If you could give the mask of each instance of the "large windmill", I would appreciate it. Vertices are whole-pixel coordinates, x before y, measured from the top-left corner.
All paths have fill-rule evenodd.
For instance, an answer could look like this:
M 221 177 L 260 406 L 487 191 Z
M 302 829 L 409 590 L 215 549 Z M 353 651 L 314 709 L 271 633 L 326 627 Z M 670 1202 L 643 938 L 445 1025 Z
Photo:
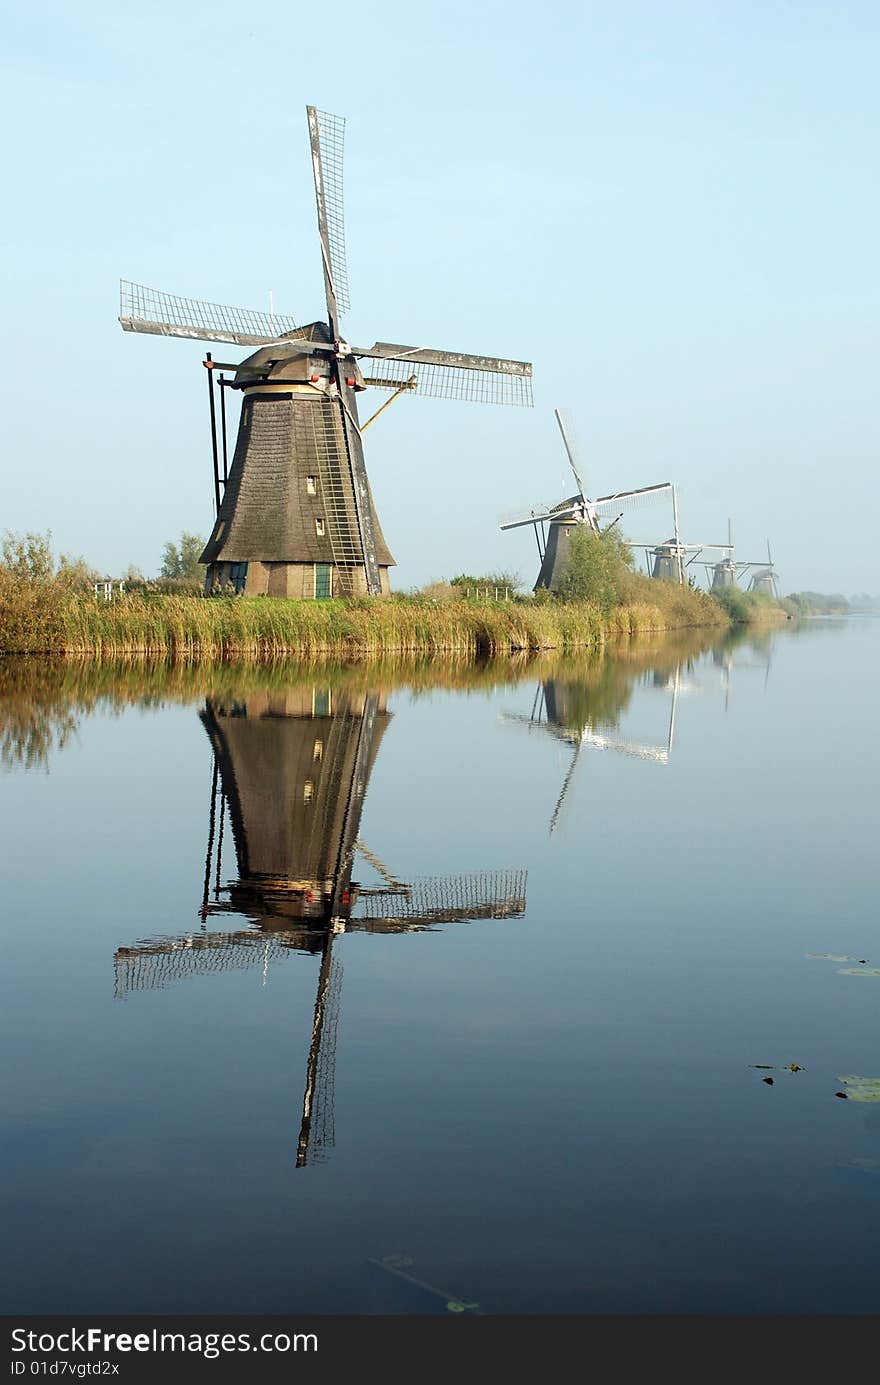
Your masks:
M 123 999 L 133 991 L 160 988 L 187 977 L 249 967 L 263 970 L 303 952 L 320 956 L 295 1163 L 302 1168 L 334 1143 L 335 1048 L 342 975 L 337 942 L 345 932 L 402 933 L 427 929 L 439 923 L 520 916 L 525 910 L 526 872 L 521 870 L 457 874 L 404 882 L 396 878 L 359 838 L 363 805 L 371 771 L 390 718 L 381 694 L 303 687 L 227 703 L 209 698 L 200 717 L 214 749 L 200 927 L 182 934 L 145 940 L 115 952 L 116 996 Z M 237 879 L 222 881 L 222 852 L 227 821 L 234 840 Z M 371 865 L 382 883 L 366 888 L 352 879 L 357 858 Z M 231 915 L 251 921 L 225 932 L 208 925 L 208 920 Z
M 569 540 L 578 527 L 585 524 L 596 534 L 600 534 L 600 520 L 607 517 L 613 524 L 628 510 L 673 493 L 674 488 L 667 482 L 588 499 L 583 478 L 583 466 L 579 465 L 570 418 L 566 412 L 557 408 L 554 412 L 577 486 L 577 492 L 552 507 L 536 506 L 527 514 L 501 522 L 500 529 L 505 530 L 533 525 L 540 561 L 540 569 L 534 589 L 557 591 L 567 566 Z
M 207 565 L 206 588 L 301 598 L 389 591 L 388 569 L 394 563 L 379 524 L 365 467 L 362 433 L 382 409 L 361 424 L 355 396 L 370 385 L 391 392 L 393 399 L 405 392 L 486 403 L 531 405 L 531 365 L 524 362 L 380 342 L 360 349 L 347 343 L 340 316 L 349 307 L 342 192 L 344 120 L 308 106 L 307 110 L 328 320 L 298 326 L 291 318 L 178 297 L 122 281 L 120 319 L 124 330 L 259 348 L 237 365 L 207 360 L 211 409 L 216 523 L 200 560 Z M 226 388 L 242 391 L 242 403 L 237 440 L 230 469 L 226 447 Z M 214 372 L 220 373 L 220 443 L 216 420 Z M 371 362 L 369 375 L 362 372 L 362 360 Z

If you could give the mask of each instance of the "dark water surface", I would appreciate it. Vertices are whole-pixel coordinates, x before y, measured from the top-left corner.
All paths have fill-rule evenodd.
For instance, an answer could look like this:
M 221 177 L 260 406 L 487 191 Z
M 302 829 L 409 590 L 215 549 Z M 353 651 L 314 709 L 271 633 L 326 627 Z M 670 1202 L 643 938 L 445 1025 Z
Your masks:
M 836 1313 L 880 1311 L 875 1263 L 880 1225 L 880 1099 L 852 1078 L 880 1078 L 877 814 L 880 621 L 848 619 L 707 646 L 700 636 L 633 646 L 606 660 L 463 667 L 61 671 L 9 661 L 0 668 L 2 879 L 2 1307 L 8 1312 L 445 1312 L 448 1298 L 494 1313 Z

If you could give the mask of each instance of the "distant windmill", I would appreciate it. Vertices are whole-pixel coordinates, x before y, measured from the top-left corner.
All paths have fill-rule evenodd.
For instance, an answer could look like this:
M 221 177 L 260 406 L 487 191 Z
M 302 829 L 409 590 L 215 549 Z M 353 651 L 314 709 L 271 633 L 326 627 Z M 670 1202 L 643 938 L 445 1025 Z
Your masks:
M 613 523 L 629 510 L 673 492 L 673 487 L 667 482 L 598 497 L 592 500 L 587 497 L 582 467 L 577 456 L 570 419 L 565 411 L 556 408 L 555 415 L 577 486 L 577 493 L 551 507 L 536 507 L 527 514 L 502 522 L 500 528 L 504 530 L 533 525 L 541 564 L 535 588 L 557 591 L 568 562 L 568 541 L 579 525 L 588 525 L 595 534 L 600 534 L 600 519 L 609 518 Z
M 365 468 L 362 433 L 388 404 L 405 392 L 477 402 L 530 405 L 532 368 L 530 363 L 379 342 L 364 348 L 350 346 L 341 329 L 341 312 L 349 308 L 342 192 L 344 120 L 309 106 L 307 110 L 328 321 L 298 326 L 291 318 L 178 297 L 122 281 L 120 319 L 124 330 L 259 348 L 236 366 L 207 359 L 212 432 L 216 523 L 200 560 L 207 565 L 206 588 L 301 598 L 389 591 L 388 568 L 394 563 L 379 524 Z M 229 470 L 226 443 L 226 387 L 243 394 L 236 447 Z M 392 392 L 392 397 L 364 424 L 359 422 L 356 395 L 371 385 Z M 221 443 L 218 447 L 214 375 L 229 370 L 235 373 L 231 380 L 220 374 Z M 379 362 L 376 373 L 364 376 L 359 361 Z
M 117 949 L 115 956 L 117 998 L 136 990 L 160 988 L 181 978 L 240 967 L 261 966 L 265 978 L 269 965 L 299 952 L 319 953 L 320 959 L 296 1157 L 297 1168 L 306 1165 L 334 1143 L 335 1044 L 341 993 L 341 965 L 335 943 L 343 932 L 405 933 L 429 928 L 441 922 L 516 917 L 525 911 L 526 872 L 519 870 L 433 877 L 406 883 L 395 878 L 358 837 L 366 788 L 389 717 L 381 694 L 335 694 L 331 688 L 301 688 L 277 694 L 256 694 L 243 703 L 208 700 L 201 717 L 214 751 L 200 930 Z M 221 885 L 223 837 L 228 816 L 234 839 L 238 879 Z M 371 863 L 385 884 L 365 889 L 351 878 L 358 853 Z M 231 914 L 248 917 L 257 926 L 226 932 L 206 929 L 207 919 Z
M 707 576 L 711 572 L 711 589 L 715 591 L 728 587 L 738 587 L 740 578 L 751 568 L 764 567 L 763 563 L 736 560 L 735 555 L 733 528 L 733 520 L 728 518 L 728 547 L 725 555 L 721 560 L 701 561 L 699 565 L 707 568 Z
M 583 750 L 588 749 L 599 751 L 608 750 L 634 758 L 661 764 L 668 764 L 673 748 L 677 701 L 681 684 L 680 667 L 676 666 L 673 674 L 660 685 L 671 692 L 668 726 L 665 743 L 651 744 L 632 739 L 585 720 L 572 706 L 571 685 L 562 680 L 550 679 L 538 685 L 530 715 L 503 713 L 501 720 L 522 725 L 531 731 L 537 730 L 547 733 L 572 747 L 572 754 L 550 822 L 550 835 L 557 829 Z
M 732 544 L 696 543 L 682 542 L 679 525 L 677 488 L 672 486 L 674 528 L 672 537 L 655 546 L 639 544 L 633 546 L 645 550 L 649 576 L 685 584 L 688 579 L 687 569 L 699 559 L 701 553 L 710 550 L 725 552 L 732 550 Z
M 767 544 L 767 563 L 752 574 L 748 590 L 756 592 L 766 592 L 775 600 L 779 600 L 779 584 L 772 558 L 769 538 Z

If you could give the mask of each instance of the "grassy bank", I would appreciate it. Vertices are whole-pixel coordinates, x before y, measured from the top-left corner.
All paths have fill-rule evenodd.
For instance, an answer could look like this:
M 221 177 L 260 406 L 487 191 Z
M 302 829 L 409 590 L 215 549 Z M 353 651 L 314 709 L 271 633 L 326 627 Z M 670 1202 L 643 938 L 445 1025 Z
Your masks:
M 772 624 L 778 623 L 798 615 L 788 605 L 786 601 L 776 602 L 767 592 L 747 592 L 735 587 L 723 587 L 714 594 L 714 599 L 722 608 L 733 624 L 749 625 Z
M 306 603 L 267 598 L 212 598 L 151 594 L 128 596 L 108 602 L 47 583 L 0 582 L 0 652 L 113 658 L 135 654 L 191 659 L 270 658 L 332 654 L 349 657 L 378 656 L 414 651 L 432 654 L 489 655 L 520 651 L 597 649 L 611 636 L 656 632 L 684 627 L 725 626 L 728 618 L 706 593 L 646 580 L 644 594 L 604 612 L 590 602 L 459 600 L 443 604 L 415 596 Z

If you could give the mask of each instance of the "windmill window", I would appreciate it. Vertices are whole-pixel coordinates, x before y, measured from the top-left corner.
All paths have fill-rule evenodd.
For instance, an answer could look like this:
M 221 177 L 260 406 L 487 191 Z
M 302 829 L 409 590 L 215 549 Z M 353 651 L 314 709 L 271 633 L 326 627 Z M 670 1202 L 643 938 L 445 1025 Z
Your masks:
M 316 495 L 316 479 L 314 475 L 306 475 L 306 486 L 307 494 L 312 495 Z
M 314 794 L 314 783 L 310 779 L 304 782 L 303 791 L 303 801 L 306 805 L 312 802 Z
M 324 519 L 319 517 L 315 521 L 316 533 L 317 537 L 323 537 L 325 534 L 325 524 Z
M 314 740 L 313 753 L 313 761 L 321 761 L 323 756 L 323 741 L 319 739 Z

